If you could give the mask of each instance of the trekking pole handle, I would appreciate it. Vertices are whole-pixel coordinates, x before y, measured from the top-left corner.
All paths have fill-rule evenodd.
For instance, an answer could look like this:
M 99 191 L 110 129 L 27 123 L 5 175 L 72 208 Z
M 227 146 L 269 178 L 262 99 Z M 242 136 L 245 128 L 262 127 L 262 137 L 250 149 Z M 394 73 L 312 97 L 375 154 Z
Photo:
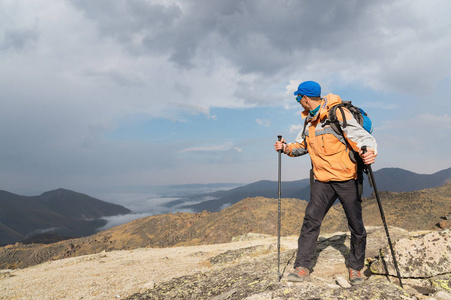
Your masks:
M 367 146 L 362 146 L 361 149 L 363 153 L 363 154 L 367 152 Z
M 365 154 L 367 151 L 367 146 L 363 146 L 361 147 L 362 153 L 363 154 Z M 371 166 L 371 164 L 366 164 L 364 163 L 367 168 L 370 168 Z
M 278 141 L 281 141 L 282 137 L 282 135 L 278 135 L 277 138 L 278 136 Z M 283 151 L 283 149 L 279 150 L 279 153 L 282 153 Z

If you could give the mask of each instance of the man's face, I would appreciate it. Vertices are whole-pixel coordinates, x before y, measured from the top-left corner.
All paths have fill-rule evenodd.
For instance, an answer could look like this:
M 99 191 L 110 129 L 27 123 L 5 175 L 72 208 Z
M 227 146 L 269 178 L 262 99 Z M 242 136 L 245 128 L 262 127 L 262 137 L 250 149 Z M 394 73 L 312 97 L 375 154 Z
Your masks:
M 304 95 L 298 95 L 296 98 L 296 99 L 301 105 L 304 109 L 308 111 L 310 110 L 307 106 L 306 100 L 306 96 Z

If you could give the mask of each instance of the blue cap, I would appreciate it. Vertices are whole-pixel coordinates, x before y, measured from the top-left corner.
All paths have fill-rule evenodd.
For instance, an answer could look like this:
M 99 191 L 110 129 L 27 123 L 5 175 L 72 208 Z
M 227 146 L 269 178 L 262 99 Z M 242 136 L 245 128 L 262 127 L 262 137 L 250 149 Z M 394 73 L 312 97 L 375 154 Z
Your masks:
M 321 88 L 319 84 L 317 82 L 313 81 L 305 81 L 299 85 L 298 90 L 293 94 L 296 95 L 303 95 L 311 97 L 320 97 L 321 95 Z

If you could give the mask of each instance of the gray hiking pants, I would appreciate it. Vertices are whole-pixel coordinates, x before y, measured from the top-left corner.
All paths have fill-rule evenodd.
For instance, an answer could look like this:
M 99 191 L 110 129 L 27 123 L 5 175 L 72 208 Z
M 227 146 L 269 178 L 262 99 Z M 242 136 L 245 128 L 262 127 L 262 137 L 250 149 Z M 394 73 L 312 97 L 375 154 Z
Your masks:
M 348 222 L 348 227 L 351 233 L 351 241 L 349 257 L 347 261 L 350 268 L 357 270 L 363 269 L 364 265 L 366 242 L 366 232 L 362 218 L 361 198 L 357 193 L 357 184 L 355 180 L 344 181 L 326 182 L 315 181 L 311 189 L 311 197 L 305 211 L 305 215 L 298 243 L 298 249 L 296 259 L 294 265 L 294 269 L 300 266 L 310 269 L 313 267 L 314 258 L 316 250 L 317 241 L 320 231 L 321 224 L 323 219 L 337 198 L 339 199 L 344 209 Z

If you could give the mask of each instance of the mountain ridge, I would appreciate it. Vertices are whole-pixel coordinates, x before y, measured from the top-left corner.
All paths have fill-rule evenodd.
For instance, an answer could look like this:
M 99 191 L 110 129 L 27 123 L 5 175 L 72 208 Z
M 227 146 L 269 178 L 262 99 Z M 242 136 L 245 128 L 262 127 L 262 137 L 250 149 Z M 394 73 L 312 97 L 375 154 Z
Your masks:
M 228 205 L 231 205 L 246 197 L 253 197 L 257 196 L 268 197 L 277 197 L 278 187 L 278 181 L 262 180 L 229 190 L 210 193 L 194 194 L 167 204 L 168 205 L 178 204 L 181 209 L 190 209 L 195 212 L 199 212 L 204 210 L 216 212 Z M 451 180 L 451 167 L 431 174 L 420 174 L 399 168 L 384 168 L 374 171 L 375 180 L 379 191 L 406 192 L 422 189 L 440 186 L 445 184 Z M 282 181 L 281 185 L 282 197 L 301 199 L 308 201 L 310 196 L 310 179 L 302 179 L 294 181 Z M 366 175 L 364 175 L 364 192 L 363 197 L 369 197 L 373 192 Z M 188 205 L 183 205 L 184 201 L 188 202 L 196 199 L 198 200 L 207 197 L 213 197 L 213 200 L 199 201 L 200 203 Z
M 131 213 L 130 210 L 122 206 L 106 202 L 89 196 L 84 194 L 61 188 L 54 190 L 45 192 L 37 196 L 23 196 L 5 191 L 0 191 L 0 244 L 14 243 L 30 237 L 36 234 L 51 232 L 67 236 L 76 237 L 89 235 L 95 233 L 97 228 L 103 226 L 106 222 L 100 217 Z

